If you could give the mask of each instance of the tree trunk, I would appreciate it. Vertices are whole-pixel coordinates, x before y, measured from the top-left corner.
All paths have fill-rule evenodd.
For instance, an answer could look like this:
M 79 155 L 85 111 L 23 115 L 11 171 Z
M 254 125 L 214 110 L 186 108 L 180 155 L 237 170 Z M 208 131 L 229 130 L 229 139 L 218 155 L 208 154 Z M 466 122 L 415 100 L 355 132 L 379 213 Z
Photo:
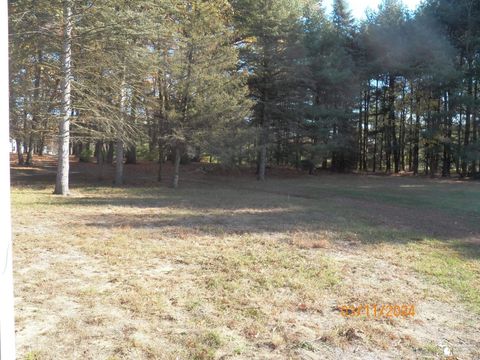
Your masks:
M 122 185 L 124 180 L 124 152 L 123 129 L 125 118 L 125 114 L 126 98 L 127 94 L 126 89 L 126 67 L 127 66 L 123 65 L 122 72 L 122 77 L 120 99 L 120 122 L 117 126 L 117 137 L 115 151 L 116 149 L 115 175 L 115 184 L 118 186 Z
M 472 62 L 470 59 L 468 62 L 468 85 L 467 89 L 468 101 L 466 108 L 465 118 L 464 141 L 464 150 L 468 150 L 467 149 L 470 143 L 471 119 L 472 108 L 470 104 L 473 93 L 473 85 L 472 66 Z M 468 158 L 464 155 L 462 162 L 462 174 L 461 172 L 462 177 L 466 177 L 468 174 Z
M 30 134 L 29 139 L 27 156 L 25 164 L 29 166 L 33 165 L 33 152 L 34 148 L 33 137 L 33 133 L 31 130 Z
M 295 167 L 297 170 L 300 169 L 300 150 L 299 152 L 300 146 L 300 138 L 298 134 L 299 133 L 295 134 Z M 258 175 L 258 172 L 257 173 Z
M 132 146 L 129 146 L 126 152 L 126 164 L 136 164 L 137 162 L 136 146 L 134 145 L 130 145 Z
M 462 111 L 459 111 L 458 118 L 459 116 L 459 122 L 457 128 L 457 149 L 461 149 L 462 137 L 461 139 L 462 129 Z M 456 154 L 455 161 L 456 173 L 460 175 L 461 175 L 461 156 L 460 151 L 457 151 Z
M 430 93 L 427 98 L 426 119 L 425 119 L 427 134 L 429 134 L 425 143 L 424 146 L 425 160 L 424 158 L 425 166 L 425 175 L 433 176 L 432 173 L 435 169 L 434 170 L 435 154 L 435 140 L 434 136 L 435 132 L 434 127 L 434 117 L 432 114 L 433 109 L 431 109 L 431 105 L 433 98 L 431 89 Z
M 362 167 L 364 171 L 368 171 L 368 165 L 367 161 L 368 155 L 368 123 L 369 119 L 370 101 L 370 84 L 368 81 L 367 85 L 367 89 L 365 101 L 364 122 L 363 129 L 362 160 Z
M 112 163 L 113 165 L 114 153 L 115 143 L 112 141 L 111 140 L 108 144 L 108 147 L 106 157 L 106 162 L 111 165 Z
M 163 75 L 159 70 L 158 77 L 159 101 L 159 115 L 157 120 L 158 138 L 157 142 L 158 150 L 158 166 L 157 181 L 160 182 L 162 181 L 163 164 L 165 159 L 164 148 L 164 140 L 163 140 L 165 129 L 164 129 L 167 118 L 167 110 L 168 106 L 167 101 L 167 86 Z
M 16 139 L 17 154 L 18 160 L 18 165 L 24 165 L 23 148 L 22 144 L 20 139 Z
M 377 167 L 377 145 L 378 125 L 378 110 L 379 112 L 378 103 L 378 99 L 379 95 L 378 90 L 378 82 L 379 84 L 378 77 L 376 81 L 375 94 L 375 123 L 374 134 L 373 161 L 372 170 L 375 174 Z
M 363 112 L 363 127 L 360 129 L 363 130 L 363 137 L 360 131 L 360 149 L 361 147 L 360 156 L 361 162 L 360 166 L 360 170 L 368 171 L 368 122 L 370 115 L 370 81 L 367 82 L 367 89 L 365 93 L 365 108 Z
M 452 125 L 452 121 L 451 117 L 449 113 L 449 101 L 450 95 L 447 90 L 444 95 L 444 101 L 445 123 L 445 137 L 443 151 L 442 177 L 450 177 L 451 157 L 451 145 Z
M 69 154 L 70 132 L 71 100 L 70 94 L 71 92 L 71 79 L 72 75 L 71 60 L 72 28 L 73 29 L 71 0 L 63 0 L 64 31 L 63 42 L 63 53 L 62 64 L 64 77 L 62 103 L 62 118 L 59 123 L 58 152 L 58 164 L 57 169 L 56 184 L 54 193 L 61 195 L 68 195 L 69 191 Z
M 397 137 L 395 121 L 393 121 L 391 129 L 392 129 L 393 148 L 394 164 L 394 172 L 397 173 L 400 171 L 400 150 Z
M 419 172 L 419 157 L 420 135 L 420 99 L 417 95 L 416 99 L 415 114 L 415 123 L 414 136 L 413 159 L 413 172 L 416 176 Z
M 45 136 L 43 133 L 40 137 L 39 149 L 38 154 L 39 156 L 43 156 L 44 155 L 45 141 Z
M 478 105 L 477 105 L 473 108 L 472 119 L 472 140 L 474 144 L 476 144 L 477 150 L 479 145 L 477 142 L 478 140 L 478 121 L 477 117 L 478 113 Z M 477 104 L 478 100 L 478 78 L 475 82 L 474 90 L 473 99 L 474 104 Z M 477 175 L 478 155 L 476 158 L 472 160 L 472 175 L 475 176 Z
M 265 181 L 266 170 L 267 158 L 267 131 L 262 127 L 261 133 L 260 136 L 260 140 L 258 156 L 258 163 L 257 180 L 260 181 Z
M 115 185 L 119 186 L 123 184 L 124 170 L 124 166 L 123 162 L 124 158 L 124 146 L 123 141 L 124 140 L 118 139 L 116 143 L 115 151 L 116 153 L 115 174 Z
M 158 145 L 158 166 L 157 181 L 160 182 L 162 181 L 163 164 L 164 160 L 164 155 L 163 146 L 160 142 Z
M 266 143 L 263 139 L 260 145 L 258 168 L 258 170 L 257 178 L 260 182 L 265 180 L 267 153 Z
M 98 176 L 99 180 L 103 180 L 104 170 L 105 155 L 104 152 L 104 146 L 102 141 L 98 141 L 96 144 L 96 154 L 97 163 L 99 170 L 99 174 Z
M 35 76 L 34 80 L 33 103 L 33 109 L 31 125 L 30 133 L 29 138 L 29 147 L 27 155 L 26 164 L 29 165 L 33 165 L 33 156 L 35 145 L 34 138 L 38 120 L 40 107 L 39 104 L 40 88 L 42 72 L 41 61 L 42 63 L 42 50 L 37 47 L 35 64 L 34 69 Z
M 267 156 L 267 150 L 268 132 L 270 125 L 270 115 L 268 106 L 270 99 L 268 90 L 269 88 L 268 79 L 264 76 L 263 80 L 263 84 L 262 97 L 263 102 L 260 129 L 261 127 L 260 140 L 260 144 L 258 164 L 257 181 L 265 181 L 266 170 Z M 264 67 L 268 69 L 268 62 L 270 51 L 269 47 L 263 47 L 264 54 L 263 52 L 264 60 L 263 58 Z
M 80 156 L 83 151 L 83 143 L 81 141 L 77 141 L 79 142 L 74 143 L 73 150 L 73 155 L 77 156 L 75 157 L 80 157 Z
M 389 173 L 391 172 L 391 165 L 392 149 L 395 154 L 396 148 L 394 143 L 392 148 L 392 139 L 396 144 L 394 131 L 395 113 L 395 107 L 394 109 L 395 101 L 395 76 L 391 75 L 389 77 L 389 84 L 388 109 L 388 122 L 387 126 L 385 130 L 385 140 L 386 162 L 386 172 Z
M 406 107 L 405 103 L 406 89 L 407 84 L 405 80 L 403 83 L 402 90 L 402 104 L 401 119 L 399 133 L 400 131 L 399 140 L 399 151 L 400 163 L 400 167 L 402 171 L 405 171 L 405 153 L 406 131 Z
M 362 155 L 363 151 L 363 133 L 362 129 L 363 123 L 363 117 L 364 101 L 365 97 L 363 93 L 364 92 L 361 92 L 359 109 L 358 128 L 357 133 L 358 131 L 357 149 L 356 153 L 357 167 L 359 171 L 362 171 L 363 169 Z
M 408 167 L 409 171 L 412 171 L 413 165 L 413 152 L 414 130 L 414 125 L 413 121 L 414 107 L 413 103 L 414 97 L 414 85 L 412 81 L 410 85 L 411 86 L 410 91 L 409 117 L 409 131 L 408 140 L 409 144 L 408 155 Z
M 102 141 L 98 141 L 95 143 L 95 147 L 94 156 L 96 159 L 97 164 L 101 164 L 100 163 L 103 159 L 103 143 Z
M 338 170 L 337 157 L 337 153 L 334 149 L 334 151 L 332 151 L 331 158 L 330 171 L 332 171 L 333 172 Z M 337 126 L 334 122 L 333 127 L 333 131 L 332 136 L 334 139 L 337 135 Z
M 177 145 L 174 150 L 174 172 L 172 182 L 172 186 L 173 188 L 177 188 L 178 187 L 179 177 L 179 170 L 181 158 L 180 147 Z

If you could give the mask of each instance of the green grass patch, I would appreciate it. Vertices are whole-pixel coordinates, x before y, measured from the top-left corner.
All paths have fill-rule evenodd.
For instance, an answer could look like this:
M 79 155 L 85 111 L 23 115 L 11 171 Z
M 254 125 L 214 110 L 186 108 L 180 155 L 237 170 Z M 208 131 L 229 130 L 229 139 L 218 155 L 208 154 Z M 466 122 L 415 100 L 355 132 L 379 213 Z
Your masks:
M 426 240 L 418 243 L 412 243 L 408 245 L 408 250 L 415 254 L 412 258 L 414 259 L 413 268 L 420 273 L 426 275 L 436 283 L 446 288 L 453 290 L 460 298 L 463 301 L 475 311 L 480 314 L 480 249 L 476 246 L 463 243 L 459 241 L 453 241 L 449 243 L 441 242 L 437 240 Z

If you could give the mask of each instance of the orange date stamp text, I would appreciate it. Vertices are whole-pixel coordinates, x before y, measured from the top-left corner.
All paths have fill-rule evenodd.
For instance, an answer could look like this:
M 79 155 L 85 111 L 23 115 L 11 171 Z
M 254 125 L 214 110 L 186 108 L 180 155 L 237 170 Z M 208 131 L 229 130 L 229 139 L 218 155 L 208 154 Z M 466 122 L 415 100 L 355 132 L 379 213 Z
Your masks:
M 344 305 L 339 307 L 340 312 L 343 317 L 361 317 L 361 316 L 377 318 L 409 317 L 415 317 L 415 305 L 411 304 L 360 304 L 358 305 Z

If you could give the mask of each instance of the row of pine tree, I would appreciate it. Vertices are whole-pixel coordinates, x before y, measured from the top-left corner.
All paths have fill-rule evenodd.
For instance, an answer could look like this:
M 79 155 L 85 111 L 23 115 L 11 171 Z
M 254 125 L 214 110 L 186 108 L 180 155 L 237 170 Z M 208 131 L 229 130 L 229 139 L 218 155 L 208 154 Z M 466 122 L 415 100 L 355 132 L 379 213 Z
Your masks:
M 178 184 L 179 164 L 184 161 L 206 158 L 227 166 L 256 165 L 259 180 L 263 180 L 269 165 L 340 171 L 409 172 L 448 176 L 454 172 L 464 177 L 478 175 L 480 162 L 478 82 L 480 78 L 480 0 L 427 0 L 413 13 L 398 0 L 385 0 L 362 21 L 353 19 L 344 0 L 335 0 L 330 14 L 318 0 L 104 0 L 9 0 L 10 20 L 10 116 L 11 138 L 17 142 L 19 162 L 30 164 L 34 153 L 42 153 L 48 143 L 58 143 L 59 164 L 57 193 L 68 193 L 68 154 L 74 153 L 84 159 L 94 156 L 99 164 L 116 162 L 116 183 L 122 184 L 124 160 L 135 163 L 137 156 L 158 161 L 160 181 L 164 160 L 173 160 L 175 172 L 173 186 Z

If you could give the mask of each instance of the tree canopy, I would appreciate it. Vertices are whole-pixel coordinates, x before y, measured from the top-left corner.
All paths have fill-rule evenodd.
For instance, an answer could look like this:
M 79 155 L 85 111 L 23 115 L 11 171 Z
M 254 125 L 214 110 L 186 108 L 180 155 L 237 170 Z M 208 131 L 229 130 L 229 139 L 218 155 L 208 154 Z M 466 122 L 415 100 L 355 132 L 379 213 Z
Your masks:
M 161 181 L 162 165 L 168 158 L 175 163 L 174 187 L 178 185 L 179 165 L 182 161 L 198 161 L 206 157 L 227 167 L 256 166 L 258 179 L 264 180 L 269 165 L 338 171 L 409 172 L 448 176 L 454 172 L 463 177 L 479 175 L 480 160 L 478 83 L 480 76 L 480 5 L 478 1 L 427 0 L 414 12 L 409 12 L 400 0 L 385 0 L 361 22 L 353 18 L 345 0 L 334 0 L 332 14 L 326 14 L 320 2 L 312 0 L 213 0 L 173 0 L 109 1 L 95 2 L 75 0 L 11 0 L 10 4 L 10 105 L 11 139 L 17 142 L 19 163 L 32 164 L 32 154 L 43 152 L 68 134 L 64 151 L 88 161 L 93 156 L 99 164 L 114 163 L 117 168 L 116 183 L 123 183 L 123 162 L 136 162 L 137 156 L 158 161 Z M 62 150 L 54 146 L 53 151 L 61 156 Z

